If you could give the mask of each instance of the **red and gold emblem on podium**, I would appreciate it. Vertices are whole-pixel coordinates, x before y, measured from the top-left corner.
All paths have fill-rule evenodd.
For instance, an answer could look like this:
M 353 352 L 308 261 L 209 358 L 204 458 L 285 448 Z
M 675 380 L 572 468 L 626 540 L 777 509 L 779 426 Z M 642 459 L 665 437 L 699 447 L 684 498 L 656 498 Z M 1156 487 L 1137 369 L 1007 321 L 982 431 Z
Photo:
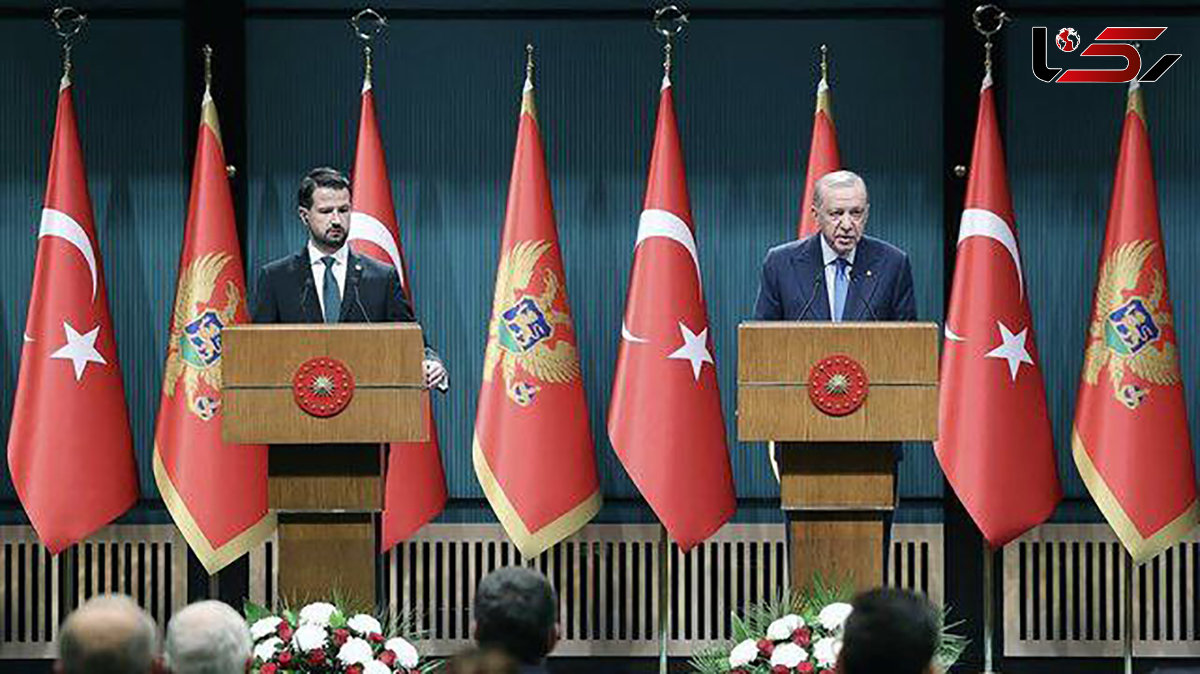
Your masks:
M 293 377 L 293 393 L 296 404 L 307 414 L 321 418 L 333 417 L 345 410 L 353 397 L 355 386 L 354 379 L 348 368 L 339 360 L 327 357 L 316 357 L 302 363 Z
M 861 407 L 866 398 L 869 387 L 868 377 L 861 364 L 849 356 L 838 354 L 826 357 L 814 364 L 809 374 L 808 389 L 810 399 L 816 408 L 829 416 L 843 416 L 853 413 Z

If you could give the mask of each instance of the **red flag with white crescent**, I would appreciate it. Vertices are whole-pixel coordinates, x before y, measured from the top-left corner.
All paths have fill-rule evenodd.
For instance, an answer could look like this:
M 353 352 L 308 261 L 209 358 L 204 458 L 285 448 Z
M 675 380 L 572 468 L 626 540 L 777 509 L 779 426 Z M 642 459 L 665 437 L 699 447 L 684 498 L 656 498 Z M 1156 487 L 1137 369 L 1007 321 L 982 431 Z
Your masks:
M 839 170 L 841 166 L 835 127 L 832 116 L 830 91 L 827 76 L 823 73 L 818 85 L 809 153 L 798 227 L 798 238 L 803 238 L 817 232 L 818 227 L 812 209 L 812 197 L 815 182 L 825 174 Z
M 1168 288 L 1166 264 L 1142 93 L 1135 80 L 1129 92 L 1105 236 L 1077 399 L 1072 438 L 1073 456 L 1080 475 L 1102 513 L 1134 560 L 1141 563 L 1174 545 L 1197 525 L 1200 515 L 1194 461 L 1178 354 L 1178 340 Z
M 981 91 L 971 170 L 959 234 L 955 270 L 940 370 L 939 435 L 934 449 L 950 484 L 990 545 L 998 548 L 1048 519 L 1061 498 L 1051 428 L 1007 178 L 1003 151 L 989 76 Z
M 709 537 L 734 514 L 736 503 L 709 323 L 670 82 L 664 76 L 646 194 L 640 218 L 608 418 L 610 441 L 631 478 L 677 544 L 685 551 Z
M 575 332 L 568 300 L 565 275 L 531 81 L 527 78 L 523 94 L 474 435 L 473 459 L 476 475 L 498 519 L 523 556 L 532 558 L 579 530 L 599 511 L 602 503 Z
M 376 116 L 372 85 L 369 78 L 364 81 L 359 129 L 353 175 L 353 209 L 348 241 L 355 252 L 394 266 L 398 271 L 406 298 L 412 303 L 413 295 L 400 238 L 381 137 Z M 389 549 L 410 536 L 443 511 L 447 497 L 446 485 L 429 391 L 422 396 L 428 441 L 393 444 L 389 445 L 382 526 L 381 550 Z
M 70 79 L 64 75 L 60 87 L 52 153 L 37 248 L 35 268 L 7 450 L 9 467 L 17 494 L 42 543 L 54 554 L 80 541 L 125 512 L 138 498 L 139 490 L 127 409 L 100 253 L 74 111 Z
M 235 215 L 215 104 L 207 88 L 203 97 L 192 183 L 156 428 L 153 461 L 155 480 L 166 506 L 186 541 L 210 575 L 232 562 L 273 533 L 276 521 L 268 509 L 267 478 L 267 445 L 234 445 L 222 441 L 222 330 L 228 326 L 248 323 L 244 267 L 237 236 Z

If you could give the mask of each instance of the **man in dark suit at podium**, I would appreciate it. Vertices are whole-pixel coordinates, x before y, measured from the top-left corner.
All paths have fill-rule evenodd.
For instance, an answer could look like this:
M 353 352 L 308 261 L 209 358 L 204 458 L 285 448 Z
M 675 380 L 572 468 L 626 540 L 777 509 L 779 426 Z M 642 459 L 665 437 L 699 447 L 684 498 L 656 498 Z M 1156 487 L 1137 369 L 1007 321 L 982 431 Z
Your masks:
M 882 240 L 863 235 L 870 214 L 866 185 L 861 177 L 849 171 L 836 171 L 822 177 L 815 182 L 812 206 L 819 232 L 815 235 L 782 244 L 771 249 L 764 260 L 754 315 L 755 320 L 869 321 L 912 321 L 916 318 L 911 267 L 907 254 Z
M 331 323 L 412 322 L 416 319 L 403 290 L 398 271 L 392 266 L 352 252 L 348 245 L 351 205 L 350 182 L 343 174 L 333 168 L 315 168 L 304 177 L 298 191 L 298 213 L 309 235 L 307 245 L 297 252 L 266 264 L 258 271 L 252 323 Z M 424 370 L 427 386 L 445 391 L 448 387 L 448 374 L 441 360 L 433 349 L 426 347 Z

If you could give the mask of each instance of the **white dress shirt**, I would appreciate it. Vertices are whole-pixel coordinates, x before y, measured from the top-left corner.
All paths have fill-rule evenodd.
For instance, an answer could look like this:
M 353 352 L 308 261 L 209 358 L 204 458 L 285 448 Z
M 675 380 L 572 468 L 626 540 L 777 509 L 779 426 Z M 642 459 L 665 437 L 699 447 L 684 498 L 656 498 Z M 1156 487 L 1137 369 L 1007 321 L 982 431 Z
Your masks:
M 835 261 L 839 256 L 829 245 L 824 236 L 818 233 L 822 251 L 825 276 L 825 283 L 829 306 L 829 315 L 834 321 L 838 320 L 835 315 L 835 284 L 837 269 Z M 851 271 L 853 267 L 856 251 L 856 247 L 847 254 L 843 256 L 849 263 L 846 270 L 847 281 L 849 284 Z
M 311 264 L 311 270 L 315 285 L 316 295 L 321 307 L 322 316 L 325 316 L 324 297 L 324 282 L 326 266 L 322 259 L 327 255 L 318 250 L 310 238 L 307 246 Z M 348 259 L 348 245 L 344 245 L 331 255 L 334 259 L 333 270 L 334 277 L 338 285 L 339 295 L 344 299 L 345 284 Z

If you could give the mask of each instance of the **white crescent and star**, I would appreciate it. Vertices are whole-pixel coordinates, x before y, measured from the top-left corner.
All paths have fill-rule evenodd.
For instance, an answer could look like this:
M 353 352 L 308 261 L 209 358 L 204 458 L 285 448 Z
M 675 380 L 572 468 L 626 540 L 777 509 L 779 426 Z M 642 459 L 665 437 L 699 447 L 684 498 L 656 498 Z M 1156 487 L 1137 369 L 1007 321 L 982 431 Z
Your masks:
M 98 291 L 98 267 L 95 250 L 88 235 L 81 225 L 67 213 L 49 208 L 43 208 L 38 238 L 51 237 L 60 238 L 75 247 L 83 257 L 89 268 L 91 283 L 91 297 L 94 304 Z M 81 380 L 88 363 L 108 364 L 95 345 L 100 331 L 99 324 L 87 332 L 81 334 L 64 319 L 63 326 L 66 340 L 66 344 L 51 354 L 50 359 L 70 360 L 77 383 Z M 36 341 L 25 332 L 22 341 L 28 343 Z
M 691 257 L 695 270 L 698 288 L 702 295 L 702 278 L 698 256 L 698 250 L 693 232 L 686 222 L 671 212 L 659 209 L 647 209 L 641 213 L 635 250 L 644 242 L 656 238 L 664 238 L 679 244 Z M 678 322 L 684 344 L 666 357 L 670 359 L 689 361 L 692 367 L 694 378 L 698 381 L 704 363 L 715 364 L 707 345 L 707 325 L 697 333 L 692 332 L 683 322 Z M 622 339 L 627 342 L 638 344 L 649 343 L 649 340 L 632 333 L 623 320 L 622 325 Z
M 997 242 L 1007 250 L 1012 259 L 1017 278 L 1021 300 L 1025 299 L 1022 267 L 1015 234 L 1009 224 L 995 213 L 985 209 L 965 209 L 962 216 L 958 243 L 960 247 L 968 238 L 977 237 L 989 238 Z M 996 324 L 1000 334 L 1001 344 L 987 353 L 984 357 L 1005 360 L 1008 365 L 1011 379 L 1015 382 L 1022 362 L 1034 366 L 1033 360 L 1025 345 L 1030 329 L 1026 327 L 1015 333 L 998 320 Z M 966 342 L 966 337 L 955 333 L 947 323 L 944 329 L 946 340 L 956 342 Z
M 349 241 L 360 240 L 372 243 L 383 250 L 398 273 L 402 287 L 408 289 L 397 243 L 390 230 L 380 221 L 370 214 L 359 211 L 353 211 L 351 215 Z

